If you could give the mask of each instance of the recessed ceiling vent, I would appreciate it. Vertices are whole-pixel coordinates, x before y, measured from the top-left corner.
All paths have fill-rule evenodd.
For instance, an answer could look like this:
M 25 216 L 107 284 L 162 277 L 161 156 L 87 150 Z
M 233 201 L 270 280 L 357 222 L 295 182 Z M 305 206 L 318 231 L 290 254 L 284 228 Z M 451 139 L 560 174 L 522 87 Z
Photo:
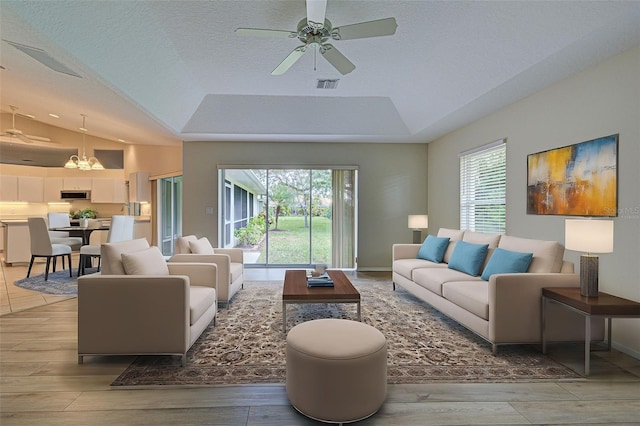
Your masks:
M 320 89 L 336 89 L 339 81 L 339 79 L 318 79 L 317 82 L 317 88 Z
M 58 72 L 79 78 L 83 78 L 74 71 L 49 55 L 46 51 L 35 47 L 25 45 L 4 39 L 2 40 L 39 62 L 51 69 Z

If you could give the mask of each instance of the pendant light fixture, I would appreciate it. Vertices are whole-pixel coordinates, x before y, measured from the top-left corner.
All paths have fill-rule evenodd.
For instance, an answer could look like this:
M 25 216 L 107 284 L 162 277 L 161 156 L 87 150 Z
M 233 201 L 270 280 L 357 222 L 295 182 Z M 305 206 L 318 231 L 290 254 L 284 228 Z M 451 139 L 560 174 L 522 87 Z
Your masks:
M 86 158 L 85 149 L 85 142 L 87 129 L 86 128 L 86 114 L 80 114 L 83 118 L 83 123 L 80 129 L 83 133 L 82 135 L 83 149 L 82 155 L 81 159 L 78 155 L 72 155 L 69 159 L 64 166 L 64 168 L 74 169 L 78 169 L 82 171 L 95 170 L 104 170 L 103 166 L 97 158 L 93 157 Z

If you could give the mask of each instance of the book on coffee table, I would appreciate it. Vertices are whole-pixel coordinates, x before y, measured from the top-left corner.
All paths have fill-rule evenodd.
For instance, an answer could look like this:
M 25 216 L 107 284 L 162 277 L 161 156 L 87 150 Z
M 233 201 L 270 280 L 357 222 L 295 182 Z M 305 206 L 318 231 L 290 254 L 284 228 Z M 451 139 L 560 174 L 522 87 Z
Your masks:
M 332 279 L 328 276 L 324 277 L 320 276 L 322 277 L 316 277 L 308 278 L 307 281 L 307 286 L 310 287 L 333 287 L 334 283 Z

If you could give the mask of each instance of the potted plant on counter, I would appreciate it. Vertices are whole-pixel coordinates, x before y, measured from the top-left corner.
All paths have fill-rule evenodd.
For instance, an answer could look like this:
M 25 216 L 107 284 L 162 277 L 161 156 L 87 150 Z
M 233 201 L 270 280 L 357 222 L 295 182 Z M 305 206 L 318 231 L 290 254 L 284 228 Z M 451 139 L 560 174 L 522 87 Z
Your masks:
M 71 217 L 74 219 L 80 219 L 80 227 L 88 227 L 88 219 L 96 219 L 98 211 L 88 208 L 84 208 L 79 210 L 75 212 L 71 212 Z

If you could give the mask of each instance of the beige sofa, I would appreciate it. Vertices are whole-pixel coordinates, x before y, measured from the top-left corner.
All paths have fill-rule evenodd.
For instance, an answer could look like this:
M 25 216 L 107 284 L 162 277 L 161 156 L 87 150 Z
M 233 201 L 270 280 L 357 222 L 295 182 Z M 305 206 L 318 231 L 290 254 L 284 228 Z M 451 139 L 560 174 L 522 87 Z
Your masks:
M 394 244 L 392 248 L 393 268 L 393 288 L 400 286 L 493 344 L 493 353 L 497 352 L 498 345 L 511 344 L 529 344 L 541 342 L 541 288 L 546 287 L 579 287 L 579 276 L 574 273 L 573 263 L 563 260 L 564 248 L 559 242 L 528 239 L 496 234 L 489 234 L 443 228 L 439 230 L 438 237 L 451 238 L 441 263 L 416 258 L 421 244 Z M 496 247 L 515 252 L 534 253 L 527 272 L 522 273 L 492 274 L 487 281 L 450 268 L 448 263 L 459 240 L 476 244 L 489 244 L 489 249 L 480 272 L 485 267 Z M 584 318 L 552 303 L 548 308 L 549 341 L 584 341 Z M 604 331 L 604 321 L 600 319 L 591 319 L 594 340 L 602 340 Z
M 224 305 L 228 304 L 233 296 L 243 287 L 244 273 L 243 250 L 236 248 L 231 248 L 225 249 L 212 247 L 206 236 L 199 239 L 194 235 L 189 235 L 180 237 L 176 239 L 175 250 L 176 254 L 169 259 L 169 263 L 178 262 L 189 262 L 212 263 L 217 265 L 218 276 L 217 279 L 217 286 L 218 302 Z
M 82 364 L 84 355 L 180 355 L 184 367 L 188 350 L 215 317 L 217 310 L 216 283 L 217 265 L 198 263 L 166 263 L 157 247 L 150 247 L 145 238 L 123 242 L 103 244 L 101 248 L 102 272 L 78 277 L 78 363 Z

